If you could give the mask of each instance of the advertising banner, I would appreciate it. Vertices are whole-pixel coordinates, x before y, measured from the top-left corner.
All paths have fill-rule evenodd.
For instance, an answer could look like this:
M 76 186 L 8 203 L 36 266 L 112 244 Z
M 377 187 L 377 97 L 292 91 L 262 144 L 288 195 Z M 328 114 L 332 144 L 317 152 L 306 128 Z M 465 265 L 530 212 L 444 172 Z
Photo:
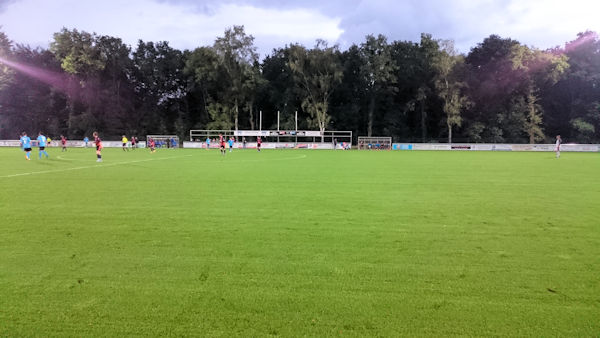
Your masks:
M 335 146 L 331 143 L 282 143 L 270 142 L 263 142 L 261 146 L 262 149 L 306 149 L 333 150 Z M 206 142 L 195 142 L 183 141 L 183 148 L 198 149 L 206 149 Z M 237 142 L 233 144 L 235 149 L 256 149 L 258 143 L 254 142 L 247 142 L 245 146 L 241 143 Z M 211 143 L 210 149 L 217 149 L 221 146 Z
M 296 136 L 315 137 L 319 137 L 323 134 L 319 131 L 301 131 L 287 130 L 273 131 L 265 130 L 267 131 L 245 130 L 234 131 L 234 136 L 240 136 L 245 137 L 243 136 L 254 137 L 259 136 L 263 137 L 272 136 Z
M 507 144 L 493 144 L 492 147 L 491 151 L 511 151 L 513 150 L 511 145 Z
M 513 151 L 533 151 L 533 145 L 527 144 L 516 144 L 511 146 Z
M 452 144 L 450 147 L 451 150 L 471 150 L 472 148 L 473 147 L 469 144 Z
M 596 145 L 582 144 L 564 144 L 562 145 L 561 146 L 561 151 L 585 152 L 596 152 L 600 151 L 600 146 Z
M 196 142 L 184 141 L 183 144 L 183 148 L 194 148 L 198 149 L 202 148 L 206 148 L 206 143 L 204 142 Z
M 493 145 L 489 144 L 473 144 L 471 148 L 471 150 L 478 151 L 492 151 L 493 149 Z
M 413 144 L 413 149 L 416 150 L 451 150 L 450 145 L 448 144 L 441 144 L 425 143 L 421 143 L 419 144 Z
M 0 140 L 0 146 L 5 147 L 19 147 L 20 145 L 19 141 L 17 140 Z
M 234 131 L 234 136 L 240 136 L 245 137 L 243 136 L 255 137 L 259 136 L 264 137 L 270 136 L 270 131 L 266 131 L 246 130 L 237 130 L 239 131 Z
M 413 145 L 411 144 L 407 144 L 393 143 L 392 146 L 392 150 L 411 150 L 413 149 Z

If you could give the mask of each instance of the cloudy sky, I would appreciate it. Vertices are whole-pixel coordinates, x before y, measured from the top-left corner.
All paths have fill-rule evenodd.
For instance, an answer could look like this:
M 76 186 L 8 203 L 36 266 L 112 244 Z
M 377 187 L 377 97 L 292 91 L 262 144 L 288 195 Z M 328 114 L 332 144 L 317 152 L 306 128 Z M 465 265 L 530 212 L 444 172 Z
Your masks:
M 46 47 L 52 39 L 52 34 L 64 27 L 120 37 L 128 44 L 135 45 L 138 39 L 149 41 L 168 40 L 173 47 L 183 49 L 212 44 L 217 36 L 222 35 L 225 29 L 234 25 L 244 25 L 247 33 L 252 34 L 261 55 L 266 55 L 273 49 L 295 41 L 311 47 L 316 39 L 321 38 L 346 48 L 353 43 L 361 43 L 367 34 L 384 34 L 391 40 L 405 40 L 418 41 L 421 32 L 431 33 L 435 39 L 453 39 L 461 52 L 465 52 L 491 34 L 510 37 L 528 45 L 544 49 L 562 44 L 575 38 L 577 33 L 586 30 L 600 31 L 600 1 L 594 0 L 356 0 L 308 0 L 302 1 L 278 0 L 79 0 L 0 0 L 0 28 L 15 42 Z

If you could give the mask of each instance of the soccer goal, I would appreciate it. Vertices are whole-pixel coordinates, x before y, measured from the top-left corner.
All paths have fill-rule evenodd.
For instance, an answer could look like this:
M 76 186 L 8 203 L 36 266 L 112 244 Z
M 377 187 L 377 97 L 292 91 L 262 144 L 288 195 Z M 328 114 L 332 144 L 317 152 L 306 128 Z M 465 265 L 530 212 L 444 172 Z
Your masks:
M 156 148 L 178 148 L 180 144 L 179 139 L 179 137 L 175 135 L 148 135 L 147 134 L 146 139 L 148 143 L 151 139 L 155 141 Z
M 391 150 L 392 144 L 392 137 L 366 137 L 358 137 L 358 150 Z

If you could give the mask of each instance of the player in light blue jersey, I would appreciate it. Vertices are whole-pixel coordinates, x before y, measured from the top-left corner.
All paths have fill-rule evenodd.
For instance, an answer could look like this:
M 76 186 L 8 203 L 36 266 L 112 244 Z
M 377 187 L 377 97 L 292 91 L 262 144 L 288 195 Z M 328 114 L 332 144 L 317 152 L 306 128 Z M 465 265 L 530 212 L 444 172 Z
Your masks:
M 211 139 L 208 137 L 207 136 L 206 143 L 206 148 L 209 149 L 210 147 Z
M 45 137 L 42 133 L 43 132 L 39 132 L 37 139 L 39 150 L 39 159 L 41 159 L 43 154 L 47 157 L 45 158 L 49 158 L 49 156 L 45 149 L 47 141 L 46 135 Z
M 23 132 L 21 137 L 20 140 L 20 144 L 23 150 L 25 151 L 26 155 L 25 154 L 26 160 L 30 160 L 31 145 L 31 139 L 28 137 L 26 132 Z
M 233 147 L 234 143 L 234 140 L 231 136 L 228 141 L 229 148 L 229 152 L 232 152 Z

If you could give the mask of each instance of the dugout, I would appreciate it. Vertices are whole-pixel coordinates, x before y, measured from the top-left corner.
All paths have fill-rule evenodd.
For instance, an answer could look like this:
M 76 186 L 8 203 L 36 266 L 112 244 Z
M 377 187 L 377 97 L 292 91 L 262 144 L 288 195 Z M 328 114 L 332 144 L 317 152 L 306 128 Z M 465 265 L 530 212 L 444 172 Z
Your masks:
M 374 137 L 358 136 L 357 149 L 360 150 L 392 150 L 392 137 Z

